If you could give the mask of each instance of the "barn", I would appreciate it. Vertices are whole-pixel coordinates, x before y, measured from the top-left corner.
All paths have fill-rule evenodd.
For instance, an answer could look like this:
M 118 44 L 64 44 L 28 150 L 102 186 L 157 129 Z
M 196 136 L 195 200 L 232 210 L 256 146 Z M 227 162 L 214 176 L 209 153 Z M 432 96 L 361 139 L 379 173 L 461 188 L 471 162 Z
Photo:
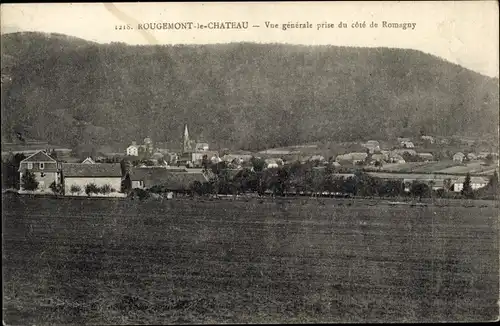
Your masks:
M 86 185 L 93 184 L 100 188 L 107 185 L 113 190 L 112 193 L 118 193 L 121 188 L 122 175 L 121 170 L 120 163 L 98 163 L 94 164 L 78 163 L 62 163 L 62 177 L 65 195 L 86 195 L 85 191 Z

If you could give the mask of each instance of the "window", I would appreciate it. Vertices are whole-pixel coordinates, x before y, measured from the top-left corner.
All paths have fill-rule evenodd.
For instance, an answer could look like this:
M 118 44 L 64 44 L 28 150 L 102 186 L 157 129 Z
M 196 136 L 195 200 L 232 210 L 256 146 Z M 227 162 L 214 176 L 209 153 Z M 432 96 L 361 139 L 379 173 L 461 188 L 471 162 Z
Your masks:
M 44 169 L 44 163 L 40 162 L 42 163 L 39 163 L 39 167 L 41 171 L 42 170 Z
M 33 163 L 28 163 L 27 165 L 27 169 L 33 169 Z

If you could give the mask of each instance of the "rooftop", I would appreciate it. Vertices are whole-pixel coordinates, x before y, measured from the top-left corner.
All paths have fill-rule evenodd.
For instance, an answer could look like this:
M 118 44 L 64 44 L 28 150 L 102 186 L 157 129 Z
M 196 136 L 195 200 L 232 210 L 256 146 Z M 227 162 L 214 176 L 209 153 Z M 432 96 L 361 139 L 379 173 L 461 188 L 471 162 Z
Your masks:
M 56 162 L 56 160 L 55 160 L 43 151 L 39 151 L 34 154 L 28 157 L 21 162 Z
M 202 172 L 180 172 L 164 169 L 153 169 L 133 168 L 130 174 L 130 179 L 133 181 L 143 181 L 146 188 L 150 188 L 154 186 L 161 186 L 168 190 L 176 191 L 189 190 L 193 182 L 197 181 L 201 183 L 208 181 Z
M 62 163 L 62 172 L 64 177 L 120 177 L 122 176 L 120 163 L 98 163 L 94 164 L 76 163 Z

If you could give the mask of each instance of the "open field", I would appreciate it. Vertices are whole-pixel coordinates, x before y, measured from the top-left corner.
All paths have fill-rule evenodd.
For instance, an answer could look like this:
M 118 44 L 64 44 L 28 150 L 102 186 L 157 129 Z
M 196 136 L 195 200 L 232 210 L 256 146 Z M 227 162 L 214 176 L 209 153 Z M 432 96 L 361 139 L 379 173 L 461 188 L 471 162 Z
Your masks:
M 486 172 L 492 174 L 495 169 L 495 166 L 482 165 L 485 163 L 477 161 L 464 165 L 451 161 L 438 161 L 436 162 L 409 162 L 400 164 L 396 163 L 389 164 L 385 164 L 382 169 L 384 171 L 406 173 L 425 173 L 429 174 L 433 173 L 448 174 L 458 173 L 463 174 L 469 173 L 474 174 L 480 174 Z
M 457 165 L 457 163 L 450 160 L 451 161 L 442 161 L 430 162 L 414 168 L 410 169 L 408 170 L 412 172 L 430 173 L 442 170 L 443 169 L 455 166 Z
M 404 321 L 476 321 L 495 320 L 498 315 L 498 202 L 475 201 L 466 208 L 457 201 L 448 205 L 415 207 L 381 204 L 374 206 L 367 200 L 327 199 L 323 200 L 291 199 L 235 201 L 181 200 L 141 202 L 117 199 L 58 199 L 3 195 L 3 211 L 4 321 L 8 324 L 118 324 L 319 322 Z

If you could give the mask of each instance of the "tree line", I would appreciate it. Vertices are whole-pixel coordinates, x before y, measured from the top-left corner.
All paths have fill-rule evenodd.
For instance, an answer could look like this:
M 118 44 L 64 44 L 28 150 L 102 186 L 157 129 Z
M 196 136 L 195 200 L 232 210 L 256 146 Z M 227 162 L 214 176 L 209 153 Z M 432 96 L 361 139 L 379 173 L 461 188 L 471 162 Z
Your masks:
M 406 184 L 403 180 L 387 180 L 372 176 L 361 170 L 357 170 L 353 176 L 339 176 L 338 171 L 331 165 L 318 169 L 311 163 L 302 164 L 298 162 L 277 168 L 264 169 L 265 164 L 263 160 L 254 158 L 252 162 L 252 167 L 242 169 L 232 178 L 224 162 L 209 164 L 204 168 L 212 170 L 214 176 L 207 182 L 193 182 L 190 187 L 191 194 L 200 195 L 218 194 L 235 195 L 251 192 L 261 195 L 269 194 L 273 196 L 306 195 L 316 195 L 329 194 L 370 197 L 392 197 L 407 196 L 419 198 L 433 197 L 450 198 L 475 198 L 492 199 L 498 195 L 498 175 L 496 171 L 490 178 L 488 185 L 483 188 L 475 190 L 472 187 L 470 173 L 465 178 L 461 192 L 455 192 L 451 189 L 453 185 L 449 179 L 445 180 L 442 189 L 434 190 L 432 182 L 414 181 Z

